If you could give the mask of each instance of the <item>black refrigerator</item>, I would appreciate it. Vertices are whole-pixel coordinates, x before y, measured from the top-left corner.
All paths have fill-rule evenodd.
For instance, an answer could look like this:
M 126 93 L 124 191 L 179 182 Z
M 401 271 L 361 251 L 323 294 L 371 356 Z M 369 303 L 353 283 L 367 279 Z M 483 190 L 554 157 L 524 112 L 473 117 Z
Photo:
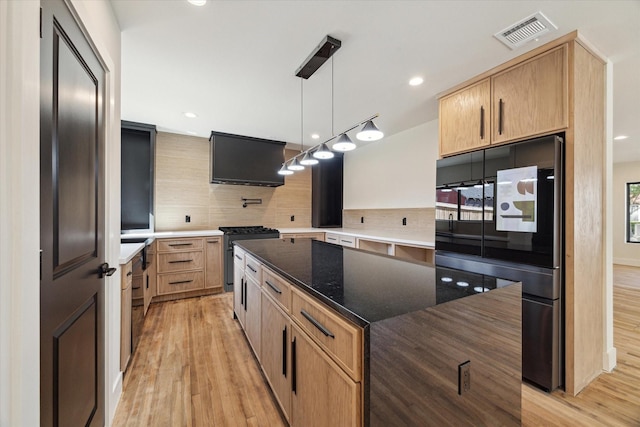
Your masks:
M 561 135 L 554 135 L 440 159 L 437 164 L 436 215 L 436 264 L 522 282 L 522 371 L 523 379 L 545 390 L 551 391 L 564 385 L 563 334 L 563 256 L 564 252 L 563 231 L 564 216 L 563 201 L 563 139 Z

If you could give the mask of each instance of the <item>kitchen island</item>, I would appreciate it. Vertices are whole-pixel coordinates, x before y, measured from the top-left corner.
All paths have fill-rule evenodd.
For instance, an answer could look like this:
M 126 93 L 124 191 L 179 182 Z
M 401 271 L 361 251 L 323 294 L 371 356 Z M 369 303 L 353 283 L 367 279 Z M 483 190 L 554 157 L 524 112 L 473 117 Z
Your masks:
M 479 275 L 307 239 L 264 239 L 238 242 L 235 251 L 235 277 L 240 286 L 235 289 L 234 309 L 279 404 L 290 425 L 484 425 L 520 425 L 521 385 L 521 284 L 485 275 Z

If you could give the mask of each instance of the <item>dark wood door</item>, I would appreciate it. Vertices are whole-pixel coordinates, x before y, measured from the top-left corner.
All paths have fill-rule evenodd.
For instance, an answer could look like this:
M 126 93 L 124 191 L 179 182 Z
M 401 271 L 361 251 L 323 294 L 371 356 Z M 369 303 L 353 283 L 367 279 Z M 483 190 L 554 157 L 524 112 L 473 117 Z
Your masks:
M 41 177 L 40 181 L 41 271 L 40 322 L 41 332 L 41 426 L 104 426 L 104 280 L 99 272 L 104 261 L 103 239 L 104 221 L 104 70 L 63 0 L 42 1 L 41 78 Z

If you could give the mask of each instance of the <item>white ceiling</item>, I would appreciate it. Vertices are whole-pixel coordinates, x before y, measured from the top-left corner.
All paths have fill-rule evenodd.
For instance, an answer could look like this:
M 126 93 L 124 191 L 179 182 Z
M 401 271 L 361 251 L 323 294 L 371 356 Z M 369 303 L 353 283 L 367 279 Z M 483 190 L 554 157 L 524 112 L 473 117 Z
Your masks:
M 629 139 L 614 142 L 614 162 L 640 159 L 640 1 L 339 1 L 286 1 L 210 0 L 203 8 L 191 5 L 185 0 L 111 0 L 122 30 L 122 119 L 156 124 L 159 130 L 208 137 L 212 130 L 284 141 L 299 144 L 301 136 L 301 79 L 295 76 L 295 71 L 327 33 L 343 42 L 333 59 L 333 80 L 329 61 L 303 83 L 304 109 L 304 144 L 308 147 L 317 143 L 308 136 L 315 131 L 324 141 L 332 136 L 332 85 L 333 89 L 333 134 L 338 133 L 376 113 L 381 115 L 375 122 L 388 136 L 437 118 L 437 94 L 463 81 L 575 29 L 613 64 L 613 135 L 628 135 Z M 513 52 L 494 38 L 493 34 L 538 11 L 542 11 L 559 29 Z M 407 80 L 418 75 L 424 78 L 422 86 L 410 87 Z M 182 114 L 188 111 L 199 116 L 191 120 Z

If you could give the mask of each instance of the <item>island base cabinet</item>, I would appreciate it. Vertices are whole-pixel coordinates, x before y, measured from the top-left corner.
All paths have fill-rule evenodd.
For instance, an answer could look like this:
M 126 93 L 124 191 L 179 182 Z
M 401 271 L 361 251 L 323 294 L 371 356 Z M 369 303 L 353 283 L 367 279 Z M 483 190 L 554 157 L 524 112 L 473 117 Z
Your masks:
M 261 325 L 261 344 L 262 356 L 260 360 L 263 370 L 270 384 L 274 394 L 287 420 L 290 420 L 291 390 L 291 375 L 290 348 L 291 326 L 288 316 L 284 314 L 268 296 L 263 293 L 262 298 Z
M 245 316 L 245 333 L 259 361 L 261 358 L 261 353 L 260 349 L 261 339 L 261 333 L 260 329 L 261 319 L 261 290 L 259 284 L 254 281 L 251 277 L 245 275 L 245 305 L 246 309 Z
M 291 342 L 292 372 L 292 388 L 290 424 L 294 427 L 361 426 L 361 397 L 360 383 L 356 383 L 348 376 L 302 331 L 297 326 L 293 325 Z

